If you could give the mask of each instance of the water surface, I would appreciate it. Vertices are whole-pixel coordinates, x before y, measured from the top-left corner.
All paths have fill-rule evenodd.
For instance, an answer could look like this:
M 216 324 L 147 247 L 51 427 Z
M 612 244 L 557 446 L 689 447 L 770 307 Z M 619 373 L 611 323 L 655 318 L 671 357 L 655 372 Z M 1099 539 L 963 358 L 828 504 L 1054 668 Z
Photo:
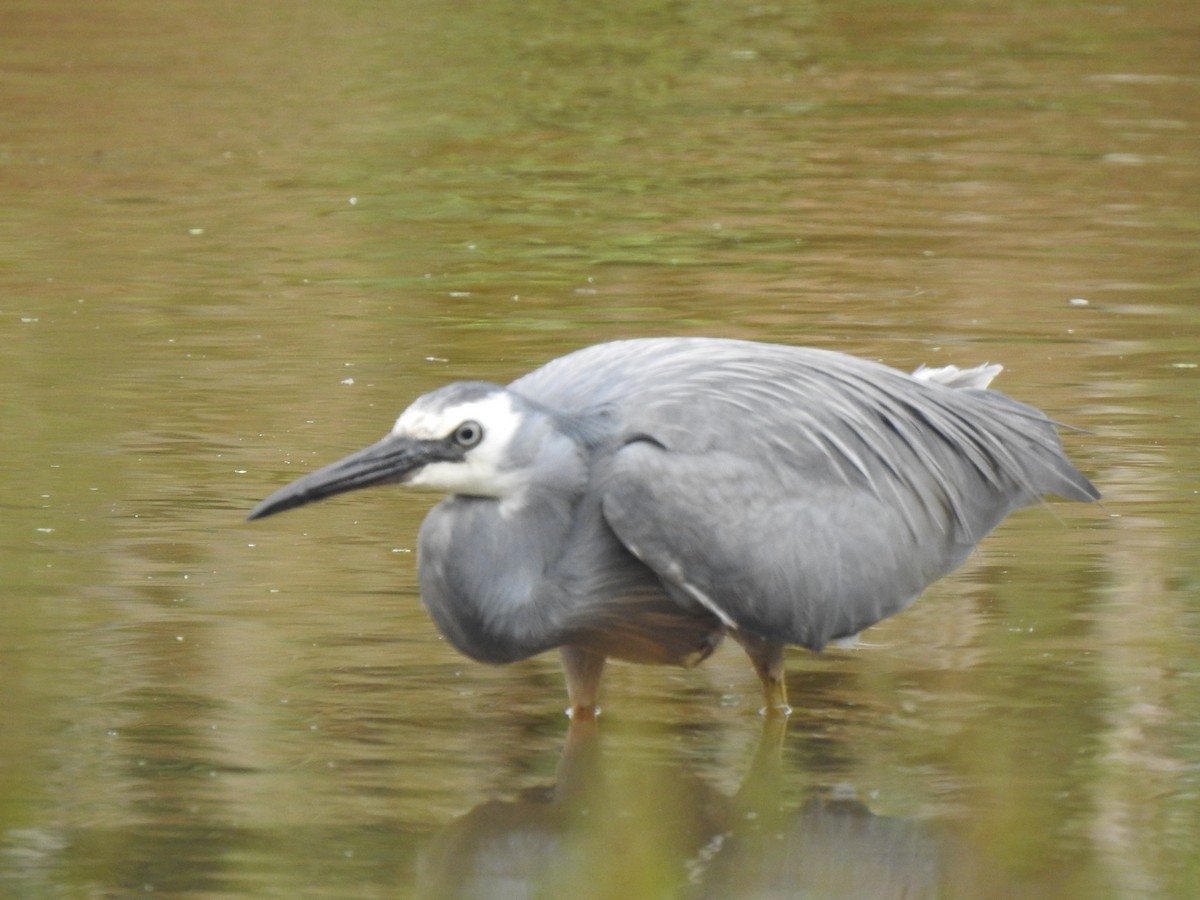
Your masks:
M 1196 16 L 1189 4 L 811 3 L 342 3 L 9 3 L 0 44 L 0 373 L 4 374 L 0 660 L 0 892 L 22 897 L 158 897 L 643 896 L 1193 897 L 1200 889 L 1200 532 L 1197 527 L 1200 310 Z M 294 476 L 378 438 L 412 396 L 456 377 L 506 379 L 595 340 L 664 333 L 721 335 L 837 348 L 898 365 L 1004 362 L 1000 387 L 1080 429 L 1064 442 L 1106 496 L 1101 507 L 1053 503 L 1013 515 L 962 568 L 852 651 L 789 655 L 789 691 L 798 708 L 782 736 L 760 722 L 757 681 L 733 645 L 693 672 L 612 665 L 599 736 L 568 731 L 561 678 L 553 656 L 495 670 L 461 659 L 439 638 L 418 605 L 412 545 L 429 498 L 387 491 L 356 494 L 251 526 L 240 521 L 250 505 Z

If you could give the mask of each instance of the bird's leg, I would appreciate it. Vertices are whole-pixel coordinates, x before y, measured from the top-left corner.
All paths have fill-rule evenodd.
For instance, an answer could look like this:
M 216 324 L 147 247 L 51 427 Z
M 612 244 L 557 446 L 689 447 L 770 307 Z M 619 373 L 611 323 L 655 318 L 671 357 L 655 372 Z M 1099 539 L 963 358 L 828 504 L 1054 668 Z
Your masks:
M 792 710 L 788 704 L 785 679 L 784 654 L 785 645 L 739 631 L 734 629 L 731 633 L 744 648 L 751 660 L 763 686 L 765 706 L 761 712 L 768 716 L 788 716 Z
M 580 647 L 567 645 L 559 648 L 565 674 L 569 701 L 567 713 L 572 719 L 581 721 L 594 719 L 599 712 L 597 703 L 600 680 L 607 657 Z

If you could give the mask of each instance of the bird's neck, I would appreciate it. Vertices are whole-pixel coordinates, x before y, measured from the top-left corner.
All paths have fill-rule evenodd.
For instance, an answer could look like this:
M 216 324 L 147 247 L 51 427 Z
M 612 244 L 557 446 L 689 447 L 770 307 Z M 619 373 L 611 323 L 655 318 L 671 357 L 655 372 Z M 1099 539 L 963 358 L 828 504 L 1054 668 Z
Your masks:
M 574 499 L 546 492 L 528 491 L 520 499 L 497 500 L 489 498 L 450 497 L 432 510 L 421 527 L 418 561 L 422 601 L 444 636 L 464 654 L 482 662 L 503 663 L 531 656 L 561 644 L 566 600 L 555 591 L 547 576 L 562 552 L 569 531 Z

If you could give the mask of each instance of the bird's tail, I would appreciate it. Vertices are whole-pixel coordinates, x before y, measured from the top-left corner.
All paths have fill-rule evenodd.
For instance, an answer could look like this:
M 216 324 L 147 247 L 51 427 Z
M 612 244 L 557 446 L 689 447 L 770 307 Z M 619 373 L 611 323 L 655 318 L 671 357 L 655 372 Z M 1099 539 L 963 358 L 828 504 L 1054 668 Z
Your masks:
M 1004 368 L 998 364 L 984 364 L 967 370 L 952 365 L 936 368 L 921 365 L 911 374 L 915 379 L 955 389 L 980 391 L 982 401 L 991 403 L 997 414 L 992 423 L 1009 429 L 1003 444 L 1012 447 L 1024 447 L 1023 452 L 1010 457 L 1025 484 L 1033 495 L 1051 494 L 1086 503 L 1100 498 L 1099 491 L 1066 457 L 1055 431 L 1063 426 L 1049 419 L 1039 410 L 1016 401 L 998 392 L 987 390 L 991 382 Z
M 998 392 L 991 390 L 979 392 L 979 399 L 991 406 L 994 412 L 993 426 L 1001 436 L 1001 444 L 1006 447 L 1022 449 L 1010 457 L 1022 473 L 1024 482 L 1037 494 L 1054 494 L 1067 499 L 1083 502 L 1090 502 L 1100 499 L 1100 493 L 1087 477 L 1075 467 L 1065 455 L 1057 433 L 1059 428 L 1067 427 L 1050 419 L 1041 411 Z

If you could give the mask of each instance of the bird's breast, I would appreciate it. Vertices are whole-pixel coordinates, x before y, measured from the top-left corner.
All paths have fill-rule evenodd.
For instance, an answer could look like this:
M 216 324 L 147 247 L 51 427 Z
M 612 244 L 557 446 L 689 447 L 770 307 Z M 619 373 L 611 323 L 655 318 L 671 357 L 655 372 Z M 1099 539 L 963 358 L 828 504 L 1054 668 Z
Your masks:
M 559 515 L 531 504 L 517 511 L 503 511 L 498 500 L 455 497 L 442 502 L 430 512 L 422 526 L 418 546 L 418 568 L 422 601 L 440 631 L 460 652 L 478 661 L 499 664 L 518 660 L 564 645 L 582 646 L 607 656 L 648 663 L 693 664 L 710 654 L 724 632 L 720 622 L 705 611 L 680 605 L 667 592 L 656 575 L 624 549 L 596 510 L 574 509 L 572 515 Z

